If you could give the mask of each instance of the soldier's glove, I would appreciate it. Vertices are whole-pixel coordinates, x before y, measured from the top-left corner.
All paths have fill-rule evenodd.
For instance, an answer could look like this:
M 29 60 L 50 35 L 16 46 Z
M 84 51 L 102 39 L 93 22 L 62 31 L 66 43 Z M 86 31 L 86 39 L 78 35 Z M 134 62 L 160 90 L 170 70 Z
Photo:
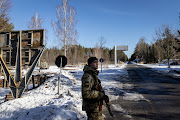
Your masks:
M 99 92 L 100 99 L 104 98 L 105 95 L 104 92 Z

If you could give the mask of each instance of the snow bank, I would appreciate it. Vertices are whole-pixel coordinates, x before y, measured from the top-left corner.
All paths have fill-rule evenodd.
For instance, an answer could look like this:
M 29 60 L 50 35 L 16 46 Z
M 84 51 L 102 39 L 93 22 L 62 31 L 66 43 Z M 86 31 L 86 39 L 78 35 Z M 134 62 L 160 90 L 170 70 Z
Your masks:
M 180 73 L 179 75 L 180 71 L 180 65 L 170 65 L 170 68 L 168 68 L 168 65 L 162 64 L 158 65 L 160 64 L 139 64 L 137 65 L 142 65 L 147 67 L 152 68 L 152 70 L 158 71 L 158 72 L 170 75 L 180 78 Z
M 143 97 L 143 95 L 136 93 L 125 93 L 123 97 L 123 99 L 128 100 L 134 100 L 135 101 L 144 100 L 148 101 Z
M 4 102 L 5 98 L 5 97 L 10 91 L 10 89 L 8 88 L 0 88 L 0 104 Z
M 23 94 L 22 98 L 20 98 L 5 102 L 0 105 L 0 119 L 8 119 L 29 120 L 38 119 L 43 120 L 47 119 L 56 120 L 61 120 L 74 119 L 72 120 L 78 119 L 85 120 L 86 118 L 86 114 L 81 110 L 82 104 L 80 90 L 80 82 L 76 81 L 76 85 L 74 87 L 72 80 L 70 80 L 67 76 L 73 79 L 72 75 L 67 73 L 66 71 L 62 71 L 63 75 L 60 82 L 60 95 L 57 94 L 57 83 L 58 75 L 54 76 L 54 77 L 47 80 L 44 84 L 37 88 L 27 92 Z
M 60 73 L 60 69 L 55 66 L 50 66 L 48 70 L 43 70 L 40 72 L 47 72 L 56 73 L 54 77 L 50 78 L 43 84 L 39 87 L 30 91 L 24 93 L 21 99 L 20 98 L 5 102 L 0 104 L 0 119 L 4 120 L 5 119 L 31 120 L 36 119 L 44 120 L 48 119 L 53 120 L 65 120 L 69 119 L 74 120 L 78 119 L 83 120 L 87 118 L 85 113 L 82 109 L 81 85 L 81 78 L 83 74 L 82 68 L 72 71 L 61 70 L 62 76 L 60 82 L 60 95 L 57 94 L 58 86 L 57 88 L 58 78 L 58 74 Z M 101 80 L 103 88 L 108 96 L 110 97 L 110 101 L 117 100 L 121 97 L 127 100 L 136 100 L 134 101 L 145 99 L 137 93 L 133 94 L 129 92 L 133 87 L 133 85 L 128 83 L 122 83 L 120 80 L 125 78 L 128 74 L 125 68 L 127 64 L 125 64 L 118 67 L 114 67 L 113 65 L 108 68 L 103 68 L 103 72 L 99 74 L 99 79 Z M 127 112 L 119 105 L 111 104 L 114 110 L 122 112 Z M 9 92 L 9 89 L 4 89 L 0 89 L 0 96 L 3 96 Z M 132 118 L 127 113 L 126 116 Z
M 0 79 L 4 79 L 4 76 L 0 76 Z

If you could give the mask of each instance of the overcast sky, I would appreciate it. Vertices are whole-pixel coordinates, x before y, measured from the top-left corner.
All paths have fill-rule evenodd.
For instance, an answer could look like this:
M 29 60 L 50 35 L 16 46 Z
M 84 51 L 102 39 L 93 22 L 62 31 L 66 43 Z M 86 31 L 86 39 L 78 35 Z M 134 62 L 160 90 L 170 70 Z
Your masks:
M 124 52 L 130 57 L 137 43 L 141 37 L 145 37 L 147 42 L 149 43 L 153 42 L 153 37 L 155 34 L 155 30 L 164 24 L 172 26 L 174 29 L 178 29 L 180 27 L 179 24 L 180 0 L 69 0 L 69 4 L 73 6 L 77 10 L 77 14 L 76 18 L 78 21 L 76 28 L 78 32 L 78 38 L 77 43 L 85 47 L 95 47 L 97 41 L 100 36 L 103 36 L 106 40 L 105 46 L 112 49 L 116 45 L 128 45 L 129 51 Z M 42 27 L 49 31 L 45 34 L 48 38 L 47 43 L 47 47 L 57 46 L 57 39 L 55 36 L 51 22 L 52 20 L 56 20 L 56 8 L 57 4 L 61 4 L 61 0 L 12 0 L 12 9 L 8 12 L 15 27 L 15 30 L 28 30 L 28 23 L 33 15 L 38 11 L 40 15 L 43 19 Z

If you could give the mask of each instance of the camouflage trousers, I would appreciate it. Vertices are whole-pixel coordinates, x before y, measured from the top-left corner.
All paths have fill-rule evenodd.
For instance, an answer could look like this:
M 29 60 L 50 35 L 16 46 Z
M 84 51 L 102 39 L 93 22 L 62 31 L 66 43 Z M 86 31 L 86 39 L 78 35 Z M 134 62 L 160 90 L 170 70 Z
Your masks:
M 88 119 L 86 120 L 104 120 L 103 116 L 102 115 L 102 111 L 98 111 L 100 112 L 87 112 Z

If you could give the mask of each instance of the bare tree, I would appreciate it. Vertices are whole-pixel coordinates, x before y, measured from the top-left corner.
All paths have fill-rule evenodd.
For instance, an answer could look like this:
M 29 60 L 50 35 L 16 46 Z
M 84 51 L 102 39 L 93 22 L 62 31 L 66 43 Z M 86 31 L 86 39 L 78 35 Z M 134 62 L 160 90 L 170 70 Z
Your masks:
M 11 5 L 10 0 L 0 0 L 0 15 L 1 15 L 7 12 Z
M 162 50 L 163 42 L 163 37 L 162 37 L 164 26 L 162 26 L 155 31 L 155 36 L 154 40 L 156 41 L 155 46 L 156 51 L 157 53 L 156 58 L 158 58 L 159 66 L 160 64 L 160 63 L 163 58 L 163 48 Z
M 30 30 L 31 29 L 41 29 L 42 28 L 41 24 L 42 26 L 42 22 L 43 20 L 40 16 L 38 12 L 38 11 L 34 14 L 35 15 L 31 17 L 31 21 L 30 21 L 28 26 Z
M 97 39 L 99 39 L 95 46 L 94 50 L 93 51 L 93 55 L 97 57 L 97 58 L 101 58 L 105 56 L 103 56 L 103 51 L 104 45 L 106 42 L 105 38 L 102 36 Z
M 100 48 L 103 48 L 105 43 L 106 43 L 106 41 L 104 37 L 102 36 L 100 37 L 99 38 L 99 42 Z
M 68 4 L 68 0 L 62 0 L 62 4 L 57 6 L 56 9 L 57 19 L 56 23 L 55 21 L 52 21 L 52 25 L 54 29 L 56 35 L 59 40 L 60 44 L 63 46 L 64 52 L 65 57 L 66 55 L 67 49 L 73 45 L 76 44 L 76 40 L 77 32 L 75 29 L 75 26 L 77 22 L 75 18 L 76 14 L 76 10 L 71 6 Z
M 161 59 L 162 61 L 163 55 L 162 42 L 162 40 L 161 39 L 157 39 L 156 43 L 154 45 L 155 53 L 158 53 L 156 54 L 155 54 L 155 58 L 158 59 L 159 66 L 160 64 Z
M 168 67 L 170 67 L 169 60 L 173 58 L 175 54 L 175 50 L 174 47 L 175 43 L 175 39 L 173 38 L 175 38 L 172 32 L 172 28 L 168 27 L 170 26 L 164 25 L 160 27 L 158 31 L 156 31 L 157 40 L 156 43 L 156 47 L 158 51 L 159 55 L 159 59 L 160 57 L 168 60 Z
M 101 54 L 101 50 L 99 45 L 98 42 L 97 42 L 94 49 L 93 50 L 93 55 L 97 57 L 97 58 L 101 58 L 102 57 Z
M 99 44 L 100 49 L 99 47 L 100 56 L 101 58 L 105 56 L 103 56 L 103 51 L 104 45 L 106 42 L 105 38 L 102 36 L 100 37 L 99 38 L 99 42 L 98 40 Z

